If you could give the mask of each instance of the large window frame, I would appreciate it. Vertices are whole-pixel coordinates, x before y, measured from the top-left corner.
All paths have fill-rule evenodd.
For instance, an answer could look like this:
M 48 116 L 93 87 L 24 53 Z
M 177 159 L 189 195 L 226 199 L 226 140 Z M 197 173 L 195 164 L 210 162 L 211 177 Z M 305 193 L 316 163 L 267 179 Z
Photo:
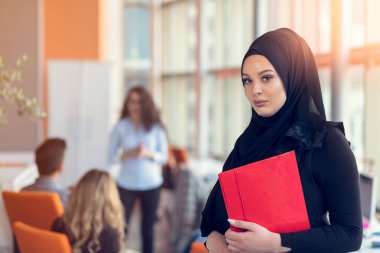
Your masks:
M 151 17 L 151 54 L 149 71 L 141 72 L 134 72 L 135 76 L 130 74 L 130 69 L 126 68 L 126 78 L 130 77 L 149 76 L 145 80 L 153 93 L 157 102 L 161 106 L 164 124 L 177 124 L 173 118 L 172 112 L 169 108 L 181 102 L 187 104 L 188 108 L 181 111 L 191 118 L 185 138 L 173 136 L 172 140 L 173 144 L 182 145 L 190 150 L 192 155 L 196 157 L 205 157 L 212 156 L 224 159 L 234 143 L 222 143 L 228 146 L 223 152 L 214 152 L 213 142 L 218 143 L 215 139 L 219 135 L 212 129 L 216 127 L 210 122 L 212 110 L 210 106 L 214 98 L 212 88 L 217 83 L 229 82 L 239 88 L 240 68 L 240 60 L 249 43 L 262 32 L 285 26 L 290 27 L 304 37 L 313 50 L 318 67 L 321 71 L 332 66 L 332 51 L 331 43 L 332 29 L 329 25 L 331 21 L 332 1 L 328 0 L 253 0 L 250 11 L 245 14 L 245 23 L 252 23 L 253 28 L 249 28 L 251 35 L 247 37 L 240 36 L 235 48 L 241 49 L 232 54 L 228 51 L 232 47 L 234 40 L 228 41 L 233 33 L 228 33 L 228 29 L 219 29 L 222 21 L 228 19 L 228 10 L 239 5 L 236 1 L 209 0 L 205 1 L 197 0 L 130 1 L 125 0 L 124 6 L 144 6 L 150 9 Z M 348 49 L 348 67 L 362 65 L 365 73 L 370 66 L 380 65 L 380 42 L 374 36 L 368 37 L 373 29 L 368 27 L 369 21 L 366 14 L 371 11 L 376 3 L 372 0 L 364 0 L 362 9 L 365 13 L 355 20 L 355 26 L 361 27 L 360 19 L 366 18 L 362 25 L 366 29 L 359 28 L 358 32 L 366 37 L 362 46 Z M 167 93 L 168 80 L 183 80 L 179 83 L 192 83 L 193 94 L 175 94 Z M 330 80 L 325 78 L 323 86 L 327 114 L 330 118 L 331 96 L 328 91 Z M 167 20 L 167 14 L 172 7 L 178 11 L 177 16 L 190 16 L 176 21 L 183 22 L 183 29 L 176 31 L 179 26 L 175 20 Z M 234 27 L 240 30 L 243 26 L 244 22 L 239 21 Z M 174 96 L 180 100 L 168 103 L 169 96 Z M 243 131 L 246 122 L 242 123 L 235 128 Z M 353 5 L 361 4 L 360 0 L 351 0 Z M 209 18 L 214 15 L 218 15 L 214 21 Z M 224 101 L 220 103 L 229 103 L 232 101 Z M 192 9 L 189 14 L 187 7 Z M 220 41 L 219 46 L 214 40 Z M 366 41 L 376 41 L 370 44 Z M 264 16 L 265 22 L 260 21 Z M 157 20 L 161 27 L 157 27 Z M 367 85 L 364 79 L 363 86 Z M 168 129 L 175 127 L 171 125 Z

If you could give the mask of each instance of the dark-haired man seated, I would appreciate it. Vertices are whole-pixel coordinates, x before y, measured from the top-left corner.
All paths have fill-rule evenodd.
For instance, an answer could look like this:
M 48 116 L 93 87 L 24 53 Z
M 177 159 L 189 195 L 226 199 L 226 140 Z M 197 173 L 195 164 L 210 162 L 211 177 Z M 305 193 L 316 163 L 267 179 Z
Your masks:
M 65 207 L 67 203 L 68 195 L 68 190 L 62 187 L 58 182 L 59 176 L 61 175 L 63 168 L 63 162 L 66 148 L 66 144 L 65 140 L 58 138 L 51 138 L 46 140 L 41 144 L 39 145 L 35 151 L 35 161 L 39 172 L 39 176 L 34 183 L 30 185 L 23 188 L 22 191 L 44 191 L 57 192 L 59 195 L 63 205 Z

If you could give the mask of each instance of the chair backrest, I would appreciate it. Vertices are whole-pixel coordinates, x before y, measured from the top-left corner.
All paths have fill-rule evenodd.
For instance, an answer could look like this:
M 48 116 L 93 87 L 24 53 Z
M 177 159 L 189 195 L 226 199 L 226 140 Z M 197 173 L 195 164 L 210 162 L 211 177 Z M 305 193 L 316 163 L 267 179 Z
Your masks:
M 51 228 L 52 222 L 63 214 L 64 209 L 61 202 L 58 194 L 54 192 L 34 192 L 30 191 L 20 192 L 3 191 L 2 193 L 5 207 L 6 209 L 11 226 L 14 222 L 19 221 L 38 228 L 48 230 Z
M 65 234 L 58 233 L 46 230 L 33 227 L 21 222 L 14 222 L 13 228 L 16 238 L 17 242 L 22 253 L 71 253 L 71 247 L 68 239 Z
M 176 161 L 178 165 L 182 164 L 187 165 L 189 162 L 188 152 L 186 148 L 175 146 L 170 146 L 169 149 L 169 155 L 172 155 Z
M 191 244 L 191 248 L 190 253 L 207 253 L 208 251 L 205 247 L 203 243 L 201 242 L 194 242 Z

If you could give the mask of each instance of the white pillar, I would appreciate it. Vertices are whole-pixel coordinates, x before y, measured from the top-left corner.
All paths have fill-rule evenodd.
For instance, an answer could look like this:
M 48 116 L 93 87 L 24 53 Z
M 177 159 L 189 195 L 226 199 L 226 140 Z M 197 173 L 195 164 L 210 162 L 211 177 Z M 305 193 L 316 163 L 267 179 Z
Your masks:
M 349 66 L 349 52 L 350 48 L 349 37 L 350 15 L 350 7 L 348 1 L 340 0 L 332 0 L 331 11 L 332 9 L 332 44 L 331 89 L 331 116 L 333 121 L 343 121 L 347 129 L 349 126 L 347 119 L 349 115 L 344 104 L 344 98 L 347 98 L 346 94 L 347 94 L 349 86 L 348 74 Z M 347 132 L 349 132 L 348 128 Z

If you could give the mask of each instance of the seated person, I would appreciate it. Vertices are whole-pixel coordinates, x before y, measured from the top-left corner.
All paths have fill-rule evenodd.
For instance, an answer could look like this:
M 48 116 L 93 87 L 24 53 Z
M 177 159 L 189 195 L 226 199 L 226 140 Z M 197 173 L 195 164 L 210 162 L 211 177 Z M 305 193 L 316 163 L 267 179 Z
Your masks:
M 46 191 L 57 192 L 61 199 L 63 206 L 65 207 L 67 203 L 68 195 L 68 190 L 62 187 L 58 182 L 59 177 L 63 170 L 63 162 L 66 148 L 66 144 L 65 140 L 58 138 L 49 138 L 39 145 L 35 151 L 35 162 L 38 168 L 39 176 L 34 183 L 20 190 L 25 191 Z
M 107 172 L 94 169 L 92 169 L 83 176 L 72 190 L 69 196 L 68 205 L 64 212 L 63 216 L 54 221 L 51 230 L 57 232 L 66 234 L 72 246 L 73 253 L 119 253 L 124 245 L 124 212 L 115 182 Z

